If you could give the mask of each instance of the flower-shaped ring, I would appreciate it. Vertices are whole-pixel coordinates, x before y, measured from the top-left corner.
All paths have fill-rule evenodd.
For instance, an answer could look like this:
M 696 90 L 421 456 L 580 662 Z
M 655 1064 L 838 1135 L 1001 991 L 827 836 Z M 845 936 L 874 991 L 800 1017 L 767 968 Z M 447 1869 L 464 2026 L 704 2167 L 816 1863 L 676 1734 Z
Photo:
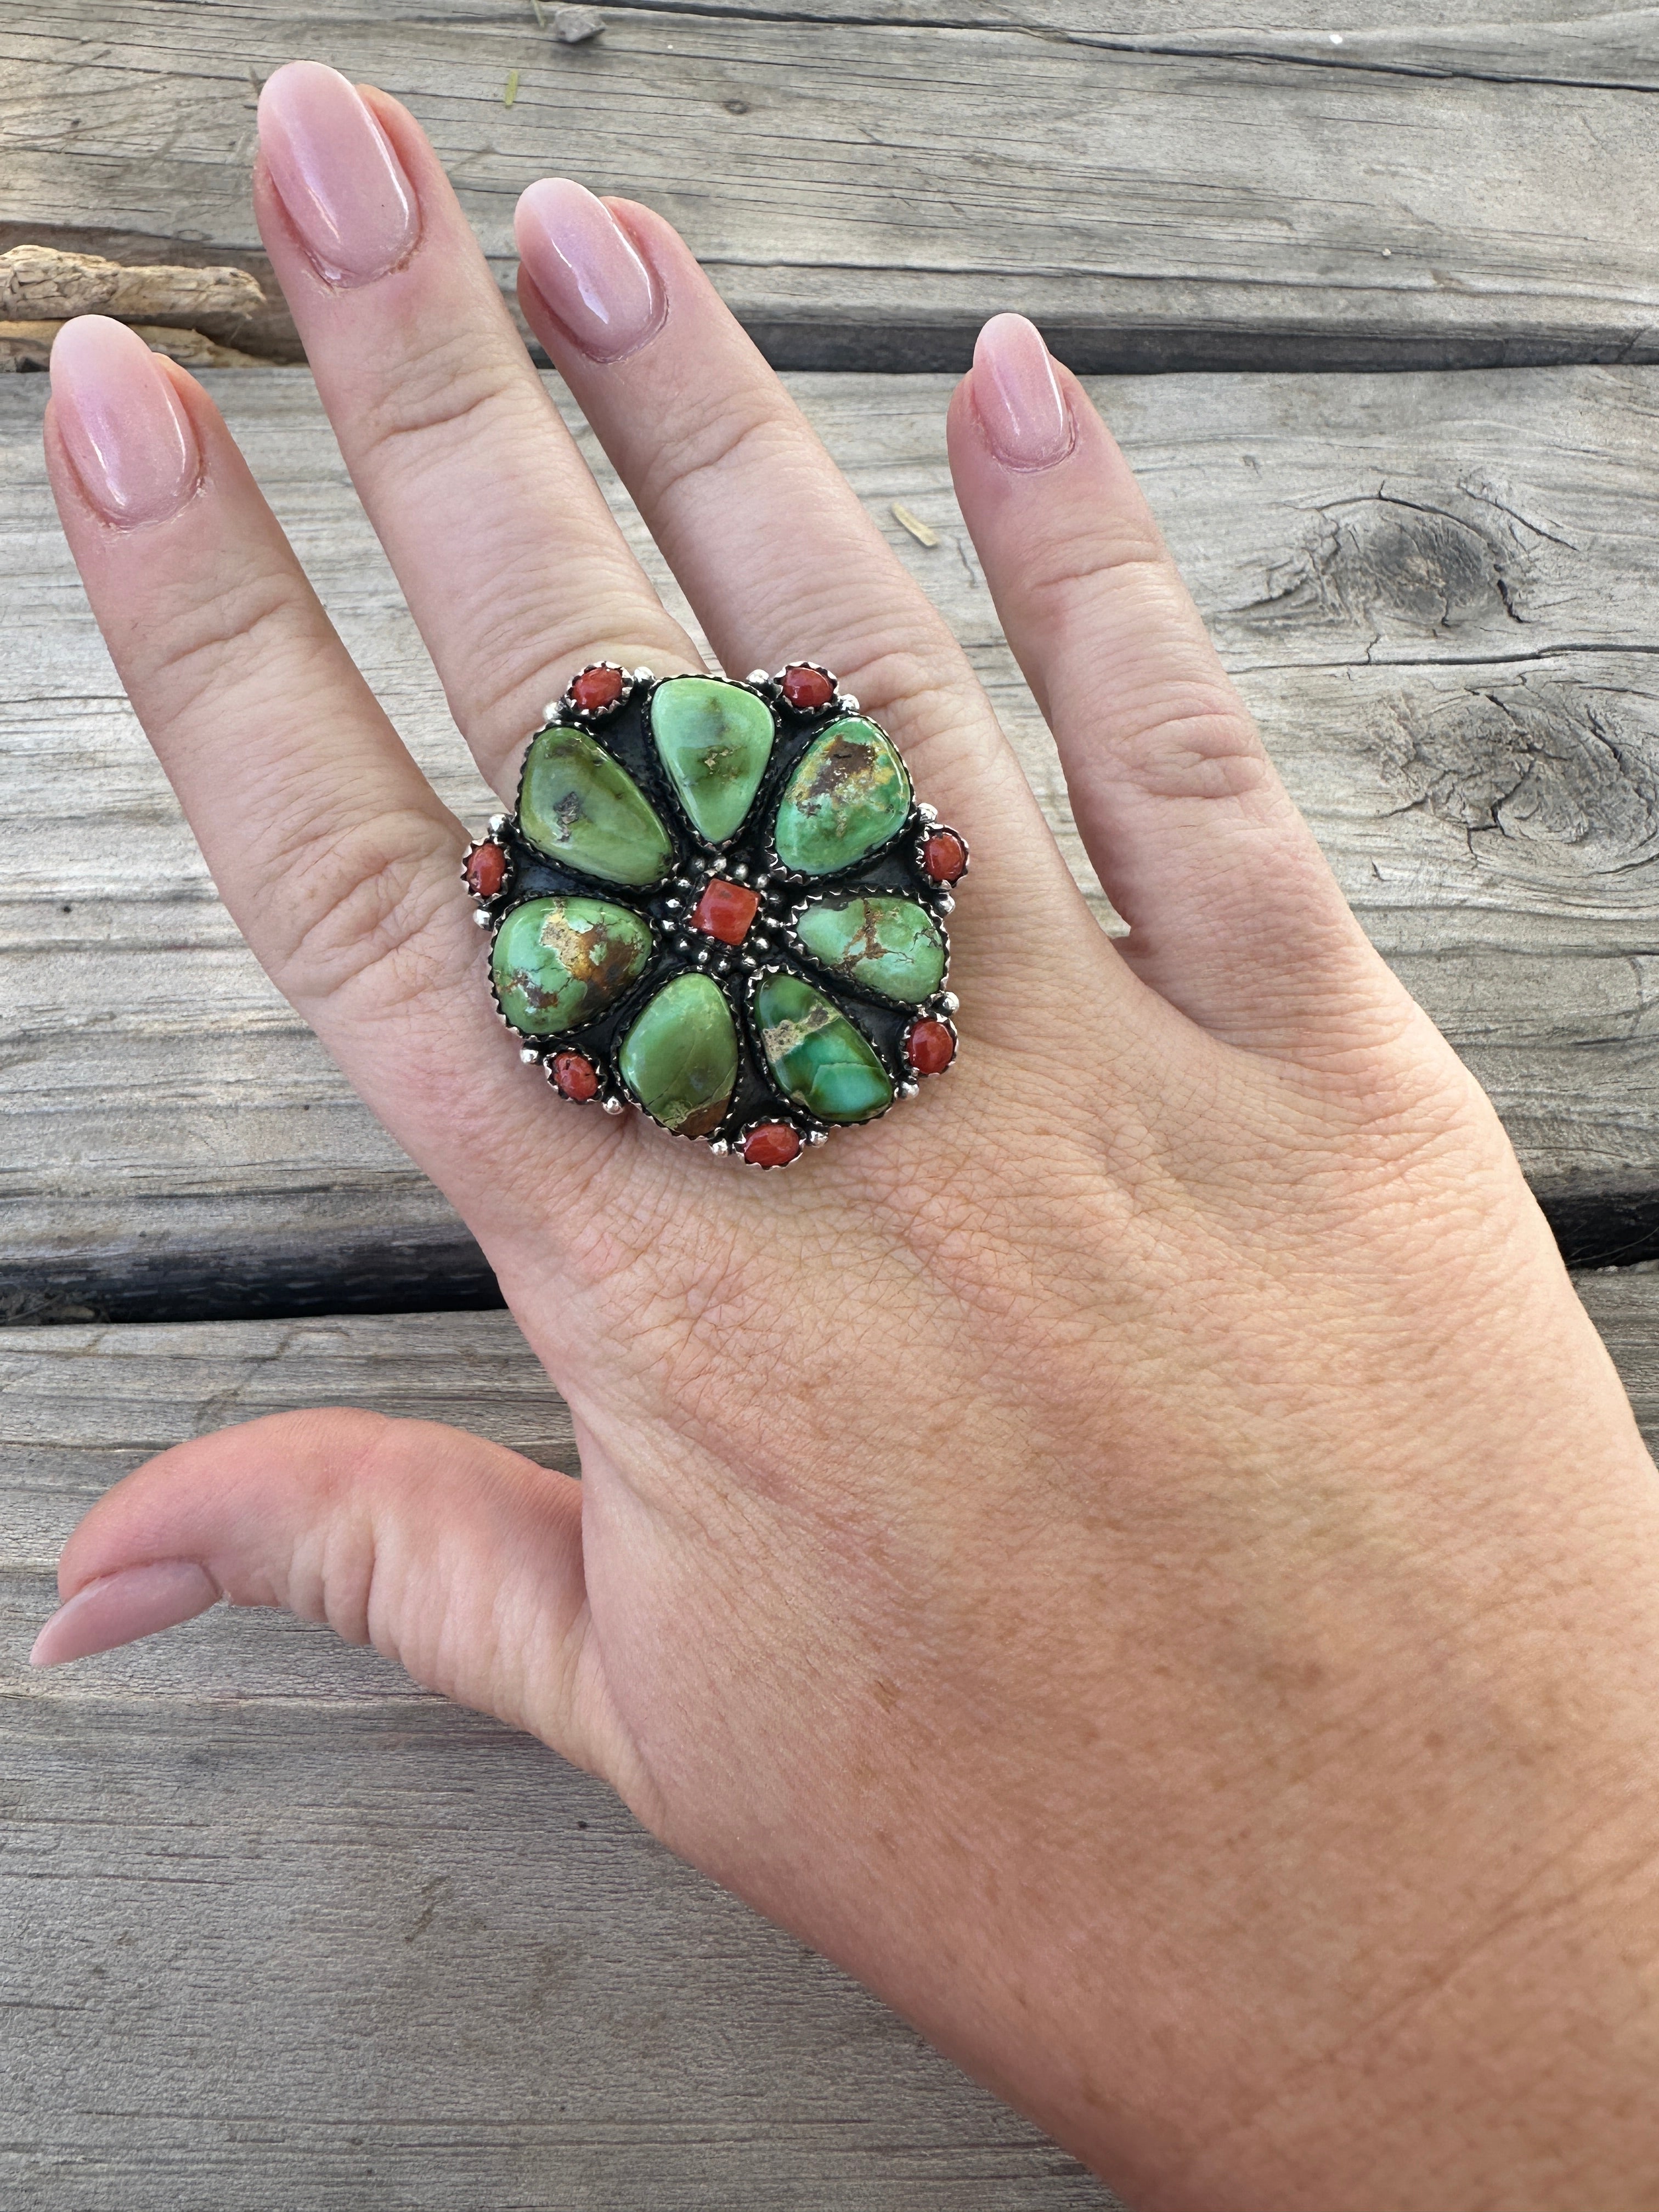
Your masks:
M 635 1103 L 666 1130 L 758 1167 L 786 1166 L 836 1128 L 872 1121 L 951 1064 L 957 1050 L 945 919 L 969 858 L 966 841 L 915 799 L 906 765 L 889 737 L 817 664 L 798 663 L 744 681 L 593 665 L 579 674 L 530 740 L 514 814 L 496 817 L 464 864 L 480 924 L 493 930 L 489 976 L 499 1014 L 562 1097 L 617 1113 Z

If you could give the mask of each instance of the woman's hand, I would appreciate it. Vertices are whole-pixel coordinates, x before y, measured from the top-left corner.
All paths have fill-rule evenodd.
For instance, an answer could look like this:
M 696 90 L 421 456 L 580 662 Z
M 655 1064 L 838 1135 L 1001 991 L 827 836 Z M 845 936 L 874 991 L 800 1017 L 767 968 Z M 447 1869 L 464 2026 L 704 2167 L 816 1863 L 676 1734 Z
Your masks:
M 89 319 L 59 340 L 46 439 L 64 525 L 112 652 L 234 914 L 273 978 L 475 1231 L 578 1424 L 581 1484 L 462 1433 L 336 1410 L 264 1420 L 172 1450 L 113 1489 L 71 1539 L 39 1657 L 54 1662 L 181 1620 L 221 1595 L 319 1618 L 605 1776 L 669 1844 L 852 1970 L 1146 2207 L 1627 2204 L 1655 2202 L 1659 1495 L 1629 1410 L 1486 1099 L 1366 944 L 1224 676 L 1120 454 L 1078 386 L 1017 318 L 990 324 L 950 415 L 957 489 L 1009 637 L 1058 739 L 1080 831 L 1131 935 L 1114 945 L 1091 919 L 965 660 L 673 232 L 645 209 L 544 182 L 520 206 L 523 302 L 730 669 L 822 658 L 891 732 L 976 860 L 954 933 L 963 1048 L 950 1082 L 781 1176 L 740 1171 L 643 1123 L 562 1108 L 498 1027 L 458 868 L 464 842 L 349 660 L 209 399 L 126 331 Z M 400 106 L 307 64 L 276 76 L 262 96 L 258 216 L 345 456 L 483 771 L 505 797 L 542 704 L 591 659 L 691 669 L 695 649 L 647 586 L 527 359 L 428 143 Z

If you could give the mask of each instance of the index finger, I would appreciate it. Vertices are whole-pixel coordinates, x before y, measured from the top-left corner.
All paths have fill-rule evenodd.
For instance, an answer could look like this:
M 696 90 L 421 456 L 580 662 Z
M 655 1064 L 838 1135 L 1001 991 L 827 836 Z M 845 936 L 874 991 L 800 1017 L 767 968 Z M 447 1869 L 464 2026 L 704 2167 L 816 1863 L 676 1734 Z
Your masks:
M 545 1090 L 507 1050 L 477 970 L 483 953 L 458 878 L 465 835 L 417 769 L 329 621 L 217 411 L 200 386 L 118 323 L 83 317 L 58 338 L 46 435 L 49 468 L 64 530 L 117 669 L 187 815 L 227 905 L 273 981 L 314 1029 L 369 1106 L 462 1208 L 483 1241 L 521 1225 L 522 1209 L 507 1204 L 516 1158 L 546 1176 Z M 560 1167 L 576 1174 L 614 1148 L 617 1131 L 572 1115 L 560 1132 Z

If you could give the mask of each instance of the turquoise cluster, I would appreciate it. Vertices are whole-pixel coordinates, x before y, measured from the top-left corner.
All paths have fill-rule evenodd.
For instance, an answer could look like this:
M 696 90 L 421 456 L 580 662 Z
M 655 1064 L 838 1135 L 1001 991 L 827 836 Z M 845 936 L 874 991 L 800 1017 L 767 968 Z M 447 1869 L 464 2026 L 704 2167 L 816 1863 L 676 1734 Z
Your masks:
M 495 931 L 491 978 L 506 1021 L 540 1050 L 574 1036 L 632 994 L 649 972 L 659 980 L 611 1047 L 617 1073 L 635 1101 L 663 1127 L 688 1137 L 712 1137 L 729 1115 L 743 1079 L 744 1022 L 775 1094 L 813 1122 L 845 1126 L 870 1120 L 892 1104 L 900 1079 L 835 992 L 836 985 L 892 1008 L 919 1008 L 941 991 L 949 951 L 936 912 L 891 883 L 860 884 L 853 872 L 887 854 L 914 817 L 911 779 L 893 742 L 866 715 L 842 712 L 811 738 L 775 794 L 763 839 L 750 820 L 781 739 L 777 714 L 760 690 L 714 677 L 680 676 L 652 686 L 644 725 L 662 781 L 654 800 L 591 728 L 555 720 L 533 736 L 522 771 L 516 827 L 531 851 L 593 885 L 593 895 L 533 896 L 507 909 Z M 746 829 L 762 884 L 794 883 L 797 896 L 756 925 L 768 950 L 745 961 L 727 986 L 684 951 L 687 902 L 665 898 L 688 854 L 728 848 Z M 778 934 L 793 939 L 787 965 L 778 965 Z M 729 908 L 735 879 L 720 878 Z

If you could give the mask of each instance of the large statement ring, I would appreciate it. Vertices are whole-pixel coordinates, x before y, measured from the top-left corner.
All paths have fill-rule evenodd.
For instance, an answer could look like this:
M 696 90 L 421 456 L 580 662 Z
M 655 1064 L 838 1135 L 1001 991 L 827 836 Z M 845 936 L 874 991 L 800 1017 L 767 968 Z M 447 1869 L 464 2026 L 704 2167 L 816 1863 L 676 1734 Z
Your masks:
M 786 1166 L 835 1128 L 872 1121 L 952 1063 L 957 1049 L 945 919 L 969 860 L 966 841 L 916 799 L 897 748 L 822 666 L 799 662 L 744 682 L 593 665 L 577 677 L 530 741 L 514 814 L 495 817 L 464 865 L 480 925 L 492 929 L 491 985 L 500 1016 L 563 1097 L 617 1113 L 635 1103 L 666 1130 L 760 1167 Z

